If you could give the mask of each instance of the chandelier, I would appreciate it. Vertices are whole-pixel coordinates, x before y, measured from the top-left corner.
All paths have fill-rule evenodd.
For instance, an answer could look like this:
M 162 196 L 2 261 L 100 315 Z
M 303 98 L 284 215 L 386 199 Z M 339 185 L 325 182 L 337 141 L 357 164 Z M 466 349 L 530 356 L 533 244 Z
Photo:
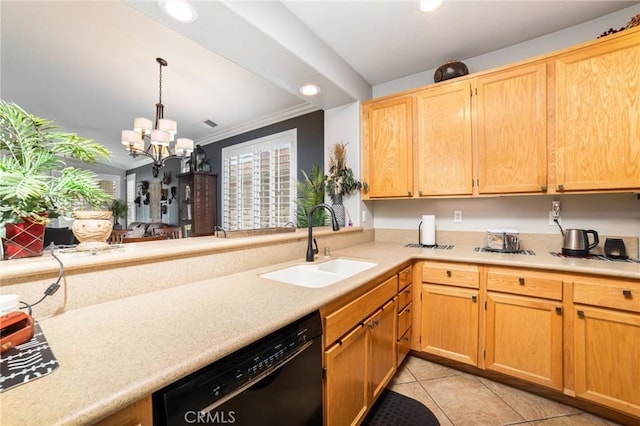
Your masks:
M 159 65 L 159 100 L 156 106 L 156 110 L 155 123 L 146 118 L 139 117 L 134 120 L 134 130 L 123 130 L 121 139 L 123 144 L 127 147 L 130 155 L 135 158 L 139 155 L 149 157 L 153 162 L 152 173 L 154 178 L 158 176 L 158 169 L 164 165 L 165 161 L 175 158 L 184 159 L 193 152 L 194 143 L 193 140 L 185 138 L 177 138 L 174 153 L 170 155 L 169 148 L 169 143 L 174 140 L 177 132 L 177 125 L 176 121 L 169 119 L 165 119 L 163 115 L 164 106 L 162 103 L 162 68 L 168 65 L 167 61 L 162 58 L 156 58 L 156 61 Z M 148 145 L 145 149 L 145 141 L 148 141 Z

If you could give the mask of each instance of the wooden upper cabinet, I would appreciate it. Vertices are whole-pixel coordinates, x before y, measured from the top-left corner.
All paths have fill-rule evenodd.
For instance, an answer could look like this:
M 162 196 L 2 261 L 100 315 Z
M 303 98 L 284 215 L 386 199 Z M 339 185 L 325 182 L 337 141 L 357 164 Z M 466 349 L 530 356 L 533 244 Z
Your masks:
M 556 151 L 555 160 L 557 189 L 561 191 L 579 190 L 636 189 L 640 187 L 640 31 L 628 30 L 620 36 L 557 57 L 555 64 L 555 143 Z
M 440 86 L 434 89 L 427 89 L 416 94 L 415 99 L 417 122 L 417 190 L 419 196 L 440 195 L 472 195 L 472 159 L 473 155 L 471 117 L 471 84 L 467 81 Z
M 545 192 L 547 188 L 547 128 L 546 63 L 536 63 L 494 73 L 477 78 L 474 100 L 478 163 L 478 194 Z
M 411 197 L 413 189 L 413 171 L 412 98 L 408 96 L 401 96 L 365 103 L 362 108 L 363 130 L 362 158 L 363 180 L 369 184 L 368 193 L 362 198 Z

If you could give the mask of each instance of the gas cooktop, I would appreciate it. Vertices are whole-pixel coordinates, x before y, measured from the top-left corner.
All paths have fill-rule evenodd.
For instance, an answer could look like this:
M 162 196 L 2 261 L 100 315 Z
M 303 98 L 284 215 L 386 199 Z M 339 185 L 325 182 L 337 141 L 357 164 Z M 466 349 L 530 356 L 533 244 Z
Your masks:
M 573 256 L 565 255 L 560 252 L 549 252 L 552 256 L 564 258 L 571 258 L 591 260 L 596 260 L 612 262 L 640 263 L 640 259 L 626 258 L 616 258 L 608 257 L 603 255 L 591 254 L 583 256 Z
M 452 245 L 437 245 L 439 244 L 433 245 L 425 245 L 418 243 L 410 243 L 405 245 L 405 247 L 420 248 L 427 248 L 438 249 L 449 250 L 453 248 L 455 247 Z
M 474 251 L 479 252 L 494 253 L 507 254 L 511 254 L 528 255 L 535 256 L 535 252 L 532 250 L 524 250 L 506 251 L 488 248 L 486 247 L 476 247 L 475 246 Z

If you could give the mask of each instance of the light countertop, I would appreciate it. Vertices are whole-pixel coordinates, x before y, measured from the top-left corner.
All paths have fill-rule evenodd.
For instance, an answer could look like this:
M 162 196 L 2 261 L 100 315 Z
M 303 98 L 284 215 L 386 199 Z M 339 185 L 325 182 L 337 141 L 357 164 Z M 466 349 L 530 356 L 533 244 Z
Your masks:
M 558 258 L 547 254 L 532 256 L 475 252 L 472 247 L 457 247 L 451 250 L 411 248 L 395 243 L 370 242 L 331 252 L 333 257 L 345 257 L 376 262 L 378 266 L 331 286 L 321 289 L 310 289 L 263 279 L 259 274 L 293 264 L 304 263 L 302 259 L 169 288 L 72 310 L 40 320 L 40 324 L 60 365 L 52 374 L 0 394 L 0 424 L 7 425 L 87 424 L 98 420 L 139 399 L 323 306 L 341 296 L 411 260 L 422 259 L 503 265 L 618 277 L 636 280 L 640 289 L 640 264 Z

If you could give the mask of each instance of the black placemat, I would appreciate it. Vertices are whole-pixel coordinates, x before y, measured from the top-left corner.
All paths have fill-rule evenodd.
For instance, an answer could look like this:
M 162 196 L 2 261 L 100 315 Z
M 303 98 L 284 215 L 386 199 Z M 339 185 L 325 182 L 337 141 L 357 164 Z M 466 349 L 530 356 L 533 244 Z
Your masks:
M 45 376 L 49 374 L 59 367 L 59 365 L 37 321 L 34 326 L 34 335 L 32 339 L 7 351 L 0 356 L 0 393 L 17 386 Z

